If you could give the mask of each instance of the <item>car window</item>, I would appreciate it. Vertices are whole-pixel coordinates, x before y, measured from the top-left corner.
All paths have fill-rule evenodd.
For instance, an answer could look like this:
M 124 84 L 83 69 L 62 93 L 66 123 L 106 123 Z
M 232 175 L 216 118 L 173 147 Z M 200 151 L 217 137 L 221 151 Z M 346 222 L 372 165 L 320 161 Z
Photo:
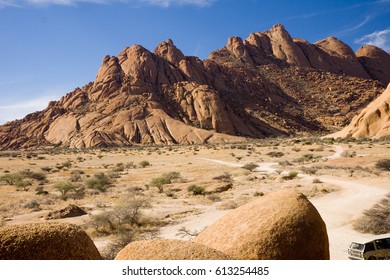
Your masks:
M 387 239 L 383 239 L 384 248 L 386 249 L 390 249 L 390 238 L 385 238 Z
M 364 247 L 364 244 L 361 244 L 353 242 L 352 244 L 351 242 L 350 248 L 355 250 L 359 250 L 362 251 Z
M 364 252 L 375 251 L 375 248 L 373 242 L 368 242 L 370 243 L 366 243 L 365 246 Z

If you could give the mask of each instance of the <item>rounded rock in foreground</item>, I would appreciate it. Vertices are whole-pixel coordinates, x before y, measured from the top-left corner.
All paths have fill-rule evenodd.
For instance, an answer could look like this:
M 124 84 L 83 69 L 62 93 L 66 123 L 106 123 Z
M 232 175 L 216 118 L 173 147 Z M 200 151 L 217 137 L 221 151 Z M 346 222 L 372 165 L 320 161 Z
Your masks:
M 117 254 L 115 260 L 229 260 L 230 258 L 225 254 L 203 245 L 181 240 L 146 240 L 144 241 L 139 241 L 133 242 L 128 245 Z
M 325 224 L 315 207 L 309 202 L 305 196 L 294 191 L 283 191 L 275 193 L 271 193 L 252 202 L 233 210 L 208 227 L 195 238 L 194 242 L 219 250 L 234 259 L 249 260 L 326 260 L 330 259 L 328 237 Z
M 34 224 L 11 225 L 0 228 L 0 259 L 5 260 L 100 260 L 101 256 L 93 242 L 87 234 L 79 227 L 75 225 L 64 223 L 32 223 Z

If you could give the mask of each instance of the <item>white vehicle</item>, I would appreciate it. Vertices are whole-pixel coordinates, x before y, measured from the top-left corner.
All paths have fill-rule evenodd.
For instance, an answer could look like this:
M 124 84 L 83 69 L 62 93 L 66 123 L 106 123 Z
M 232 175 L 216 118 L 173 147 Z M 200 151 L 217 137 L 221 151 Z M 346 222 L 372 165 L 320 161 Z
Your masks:
M 379 235 L 366 238 L 357 241 L 353 241 L 349 247 L 348 251 L 349 259 L 358 260 L 383 260 L 390 259 L 390 234 L 386 234 L 382 235 Z

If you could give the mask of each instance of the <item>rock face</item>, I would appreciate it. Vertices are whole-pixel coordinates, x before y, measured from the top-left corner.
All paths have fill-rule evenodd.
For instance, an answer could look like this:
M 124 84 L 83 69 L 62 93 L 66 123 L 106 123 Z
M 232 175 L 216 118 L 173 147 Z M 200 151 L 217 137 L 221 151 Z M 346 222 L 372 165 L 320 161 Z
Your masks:
M 380 81 L 386 84 L 390 83 L 390 55 L 383 50 L 377 47 L 373 46 L 362 46 L 356 53 L 357 56 L 360 62 L 364 67 L 371 77 Z
M 308 201 L 306 197 L 293 191 L 282 191 L 267 195 L 231 211 L 208 227 L 195 238 L 193 242 L 205 245 L 225 253 L 235 259 L 248 260 L 329 260 L 329 243 L 325 224 L 315 207 Z
M 277 24 L 268 31 L 252 33 L 245 41 L 238 37 L 231 37 L 225 47 L 210 54 L 209 58 L 203 61 L 196 57 L 184 55 L 170 39 L 161 43 L 151 52 L 139 45 L 128 46 L 117 56 L 105 56 L 94 81 L 67 94 L 58 101 L 52 101 L 45 110 L 28 115 L 24 118 L 0 126 L 0 149 L 34 148 L 40 146 L 62 146 L 74 148 L 120 146 L 151 144 L 182 144 L 242 141 L 246 138 L 257 138 L 339 130 L 351 121 L 352 117 L 379 95 L 384 89 L 383 81 L 387 81 L 389 74 L 389 54 L 379 49 L 364 48 L 359 51 L 357 57 L 348 46 L 335 38 L 328 38 L 313 45 L 301 39 L 293 39 L 282 25 Z
M 73 204 L 71 204 L 62 209 L 54 211 L 48 213 L 45 217 L 46 220 L 59 219 L 74 217 L 82 216 L 87 214 L 88 213 L 81 208 Z
M 175 240 L 148 240 L 142 241 L 133 242 L 128 245 L 117 254 L 115 260 L 229 260 L 230 258 L 223 253 L 205 246 L 187 241 Z
M 94 244 L 87 234 L 77 226 L 68 224 L 58 223 L 38 223 L 32 224 L 5 226 L 0 228 L 0 259 L 5 260 L 100 260 L 101 256 Z
M 349 137 L 358 138 L 379 138 L 386 137 L 390 136 L 390 83 L 386 90 L 375 100 L 371 103 L 356 116 L 349 125 L 339 132 L 330 135 L 330 137 L 338 137 L 345 138 Z

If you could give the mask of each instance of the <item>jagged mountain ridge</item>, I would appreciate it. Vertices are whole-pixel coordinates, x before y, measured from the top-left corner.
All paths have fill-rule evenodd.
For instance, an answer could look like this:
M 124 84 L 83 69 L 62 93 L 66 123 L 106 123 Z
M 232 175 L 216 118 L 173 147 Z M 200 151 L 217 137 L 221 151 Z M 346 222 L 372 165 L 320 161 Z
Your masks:
M 363 108 L 384 90 L 384 83 L 390 74 L 387 64 L 381 62 L 390 55 L 375 47 L 370 51 L 361 51 L 358 58 L 346 44 L 334 38 L 329 38 L 312 45 L 301 39 L 292 39 L 283 26 L 278 24 L 268 31 L 253 33 L 245 40 L 232 36 L 224 48 L 211 53 L 208 59 L 203 61 L 196 57 L 186 56 L 170 40 L 160 43 L 153 53 L 138 45 L 126 48 L 117 56 L 106 56 L 97 74 L 95 81 L 73 91 L 57 101 L 50 102 L 45 110 L 28 115 L 24 119 L 10 122 L 0 127 L 0 149 L 10 149 L 57 145 L 80 148 L 89 147 L 123 146 L 137 144 L 180 144 L 231 141 L 240 141 L 242 136 L 255 138 L 336 130 L 347 124 L 357 112 Z M 381 59 L 375 61 L 376 53 L 381 53 Z

